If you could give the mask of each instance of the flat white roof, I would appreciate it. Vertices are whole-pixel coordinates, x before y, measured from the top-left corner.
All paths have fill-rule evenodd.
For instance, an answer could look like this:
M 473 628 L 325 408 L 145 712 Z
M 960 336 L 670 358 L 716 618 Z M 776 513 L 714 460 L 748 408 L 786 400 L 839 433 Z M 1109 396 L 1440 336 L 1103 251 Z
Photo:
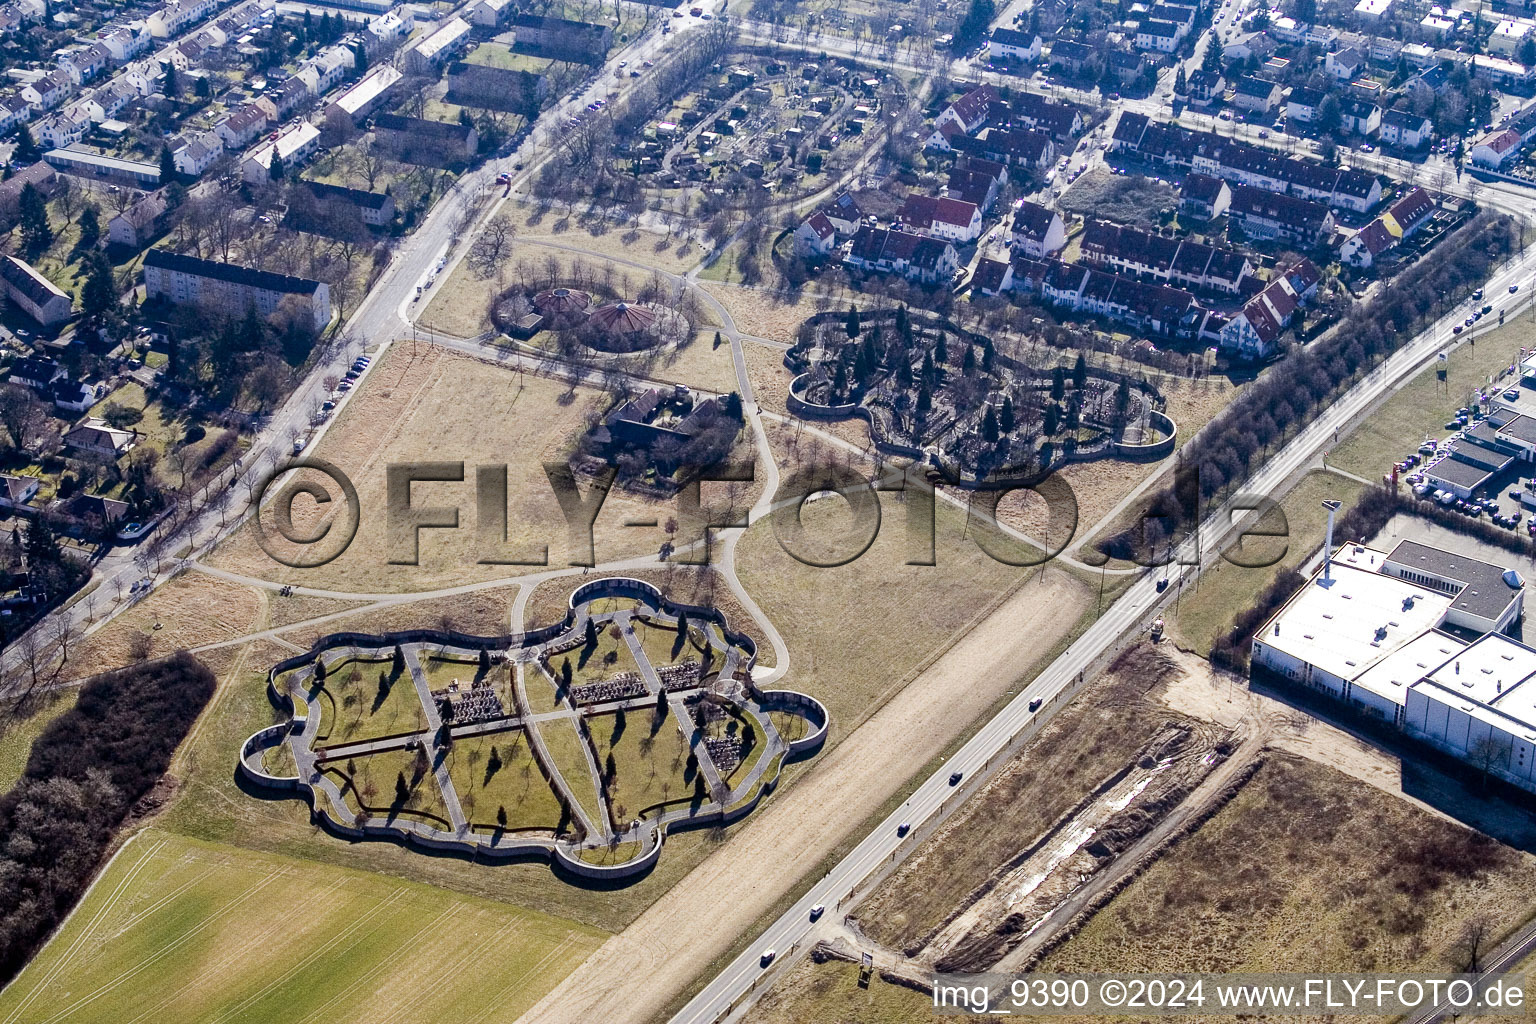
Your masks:
M 1399 705 L 1405 704 L 1407 691 L 1427 675 L 1465 649 L 1467 644 L 1456 638 L 1435 629 L 1409 641 L 1398 650 L 1383 658 L 1352 681 L 1353 689 L 1362 689 Z
M 1354 9 L 1359 13 L 1374 16 L 1385 13 L 1391 5 L 1392 0 L 1361 0 Z
M 1447 689 L 1483 704 L 1491 704 L 1520 682 L 1536 674 L 1536 651 L 1500 633 L 1490 633 L 1480 638 L 1432 673 L 1427 674 L 1429 679 Z
M 1439 624 L 1451 606 L 1451 598 L 1405 580 L 1398 579 L 1336 558 L 1331 570 L 1332 582 L 1325 587 L 1321 574 L 1308 581 L 1259 638 L 1270 647 L 1297 658 L 1342 679 L 1354 679 L 1371 666 Z M 1375 555 L 1377 566 L 1384 555 L 1364 548 L 1354 559 Z

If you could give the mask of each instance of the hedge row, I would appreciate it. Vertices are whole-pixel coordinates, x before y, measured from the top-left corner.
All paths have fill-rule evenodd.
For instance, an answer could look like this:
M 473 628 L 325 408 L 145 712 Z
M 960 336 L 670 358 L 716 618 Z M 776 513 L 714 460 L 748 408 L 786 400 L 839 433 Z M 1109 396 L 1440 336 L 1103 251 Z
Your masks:
M 215 690 L 214 676 L 191 655 L 183 651 L 167 659 L 136 665 L 98 676 L 83 685 L 75 707 L 55 720 L 34 743 L 22 777 L 0 803 L 0 984 L 14 977 L 83 894 L 127 813 L 162 777 L 174 752 Z

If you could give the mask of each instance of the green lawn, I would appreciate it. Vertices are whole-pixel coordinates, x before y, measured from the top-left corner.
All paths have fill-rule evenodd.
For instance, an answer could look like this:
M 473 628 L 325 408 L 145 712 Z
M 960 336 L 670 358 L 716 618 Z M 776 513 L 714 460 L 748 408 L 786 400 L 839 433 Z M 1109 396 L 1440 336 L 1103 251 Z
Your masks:
M 513 52 L 506 44 L 489 41 L 479 45 L 464 58 L 465 62 L 510 70 L 518 70 L 540 74 L 545 73 L 555 62 L 548 58 Z
M 325 769 L 342 789 L 354 811 L 360 808 L 380 818 L 400 817 L 417 819 L 451 832 L 446 805 L 431 768 L 416 750 L 392 750 L 328 762 Z M 396 803 L 397 782 L 402 776 L 410 793 L 403 805 Z
M 23 1021 L 66 1020 L 82 1024 L 158 1020 L 189 1024 L 236 1020 L 249 1024 L 377 1020 L 469 1019 L 510 1024 L 600 944 L 602 933 L 571 921 L 398 878 L 309 861 L 299 871 L 292 860 L 149 829 L 134 839 L 113 862 L 60 933 L 0 996 L 0 1019 Z M 464 983 L 472 964 L 473 984 Z
M 1487 385 L 1489 375 L 1496 375 L 1517 361 L 1520 348 L 1536 345 L 1536 326 L 1525 314 L 1503 327 L 1479 336 L 1474 343 L 1463 343 L 1450 352 L 1446 364 L 1446 381 L 1441 381 L 1434 366 L 1420 374 L 1370 414 L 1330 452 L 1328 463 L 1374 481 L 1390 471 L 1393 462 L 1416 449 L 1426 434 L 1443 439 L 1447 432 L 1443 426 L 1456 409 L 1469 405 L 1473 390 Z
M 466 816 L 476 828 L 491 829 L 496 827 L 498 809 L 506 809 L 509 829 L 554 829 L 561 818 L 561 805 L 532 755 L 527 738 L 521 729 L 491 735 L 455 739 L 448 758 L 449 772 Z M 493 747 L 498 758 L 492 760 Z
M 537 728 L 553 763 L 572 791 L 575 799 L 593 821 L 603 821 L 603 815 L 597 805 L 597 797 L 589 766 L 583 752 L 582 741 L 572 720 L 564 719 L 538 723 Z
M 1295 568 L 1321 546 L 1326 533 L 1326 515 L 1320 503 L 1326 498 L 1341 500 L 1347 509 L 1364 489 L 1357 481 L 1323 470 L 1308 474 L 1279 504 L 1284 517 L 1272 513 L 1263 517 L 1253 530 L 1287 530 L 1287 539 L 1252 538 L 1245 542 L 1246 562 L 1269 561 L 1284 547 L 1284 554 L 1274 564 L 1259 568 L 1247 568 L 1217 557 L 1196 582 L 1186 588 L 1168 620 L 1181 645 L 1207 655 L 1218 632 L 1228 627 L 1238 612 L 1248 607 L 1282 567 Z M 1336 544 L 1350 538 L 1335 537 Z
M 624 715 L 624 727 L 616 732 L 617 716 L 612 714 L 594 716 L 587 720 L 600 768 L 604 769 L 611 753 L 615 763 L 616 773 L 609 790 L 615 820 L 620 826 L 641 815 L 642 811 L 657 804 L 675 801 L 685 802 L 692 797 L 692 777 L 684 777 L 689 746 L 670 715 L 657 726 L 653 709 L 631 710 Z
M 0 794 L 9 791 L 21 777 L 34 741 L 52 721 L 75 705 L 79 690 L 74 687 L 49 692 L 26 717 L 17 719 L 8 717 L 0 721 Z
M 367 660 L 350 659 L 328 666 L 326 682 L 320 705 L 324 715 L 319 733 L 326 743 L 334 744 L 372 737 L 419 731 L 427 728 L 427 719 L 418 694 L 408 672 L 402 672 L 397 678 L 393 675 L 390 659 Z
M 656 668 L 687 660 L 691 658 L 702 663 L 707 642 L 701 625 L 690 624 L 688 640 L 679 646 L 676 627 L 671 625 L 649 624 L 636 619 L 634 625 L 635 633 L 648 660 Z M 724 660 L 716 653 L 712 652 L 712 660 L 717 668 Z

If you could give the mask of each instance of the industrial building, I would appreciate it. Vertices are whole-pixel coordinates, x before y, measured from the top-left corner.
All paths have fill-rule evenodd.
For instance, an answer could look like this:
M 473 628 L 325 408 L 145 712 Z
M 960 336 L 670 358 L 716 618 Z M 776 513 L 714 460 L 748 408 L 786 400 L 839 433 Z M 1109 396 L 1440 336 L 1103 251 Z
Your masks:
M 1388 722 L 1409 736 L 1528 790 L 1536 789 L 1536 650 L 1507 635 L 1523 612 L 1524 581 L 1517 571 L 1405 539 L 1388 552 L 1349 542 L 1332 553 L 1308 582 L 1265 623 L 1252 642 L 1252 665 Z

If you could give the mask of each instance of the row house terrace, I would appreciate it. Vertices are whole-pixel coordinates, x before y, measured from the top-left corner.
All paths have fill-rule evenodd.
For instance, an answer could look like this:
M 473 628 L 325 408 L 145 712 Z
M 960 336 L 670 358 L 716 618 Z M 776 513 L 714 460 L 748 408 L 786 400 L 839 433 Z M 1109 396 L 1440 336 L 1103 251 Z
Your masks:
M 1118 270 L 1162 283 L 1235 295 L 1241 291 L 1244 280 L 1253 274 L 1254 269 L 1243 254 L 1192 241 L 1171 238 L 1103 221 L 1090 221 L 1081 239 L 1084 260 L 1105 264 Z
M 947 283 L 959 267 L 958 255 L 953 246 L 945 240 L 909 233 L 899 229 L 864 226 L 853 237 L 844 264 L 853 268 L 878 273 L 892 273 L 926 284 Z

